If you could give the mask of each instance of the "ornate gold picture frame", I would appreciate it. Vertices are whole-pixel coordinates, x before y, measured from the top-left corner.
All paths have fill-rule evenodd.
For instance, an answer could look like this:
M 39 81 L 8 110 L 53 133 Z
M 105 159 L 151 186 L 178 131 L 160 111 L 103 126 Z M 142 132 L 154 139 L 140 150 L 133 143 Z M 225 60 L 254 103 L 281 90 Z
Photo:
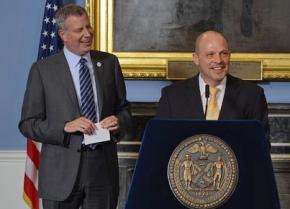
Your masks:
M 86 0 L 86 7 L 90 17 L 91 22 L 94 28 L 94 49 L 109 52 L 115 54 L 119 58 L 124 76 L 128 79 L 175 79 L 168 76 L 168 67 L 170 62 L 191 62 L 192 57 L 192 53 L 188 52 L 144 52 L 140 51 L 124 52 L 114 50 L 114 10 L 115 0 Z M 258 53 L 232 53 L 231 60 L 237 62 L 257 62 L 261 63 L 261 79 L 256 80 L 290 80 L 290 53 Z M 180 75 L 177 79 L 183 79 Z

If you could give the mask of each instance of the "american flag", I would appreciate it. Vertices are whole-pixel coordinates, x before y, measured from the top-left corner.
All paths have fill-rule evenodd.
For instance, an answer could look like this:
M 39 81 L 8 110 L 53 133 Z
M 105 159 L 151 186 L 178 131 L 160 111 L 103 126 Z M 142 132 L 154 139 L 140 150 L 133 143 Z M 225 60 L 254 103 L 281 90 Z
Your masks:
M 38 195 L 38 173 L 40 157 L 41 144 L 36 142 L 31 139 L 27 139 L 27 153 L 25 170 L 24 183 L 24 187 L 23 196 L 24 200 L 28 205 L 32 209 L 38 209 L 42 208 L 41 200 Z M 38 55 L 38 59 L 43 59 L 59 51 L 63 46 L 62 42 L 58 35 L 57 30 L 56 22 L 54 17 L 58 9 L 63 6 L 62 0 L 47 0 L 45 5 L 43 21 L 40 40 Z

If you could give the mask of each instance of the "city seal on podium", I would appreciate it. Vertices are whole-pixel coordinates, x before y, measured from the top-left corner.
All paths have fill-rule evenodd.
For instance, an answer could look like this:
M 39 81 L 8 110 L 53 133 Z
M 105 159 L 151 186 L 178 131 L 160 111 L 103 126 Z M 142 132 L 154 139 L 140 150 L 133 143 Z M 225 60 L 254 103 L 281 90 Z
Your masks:
M 201 134 L 192 136 L 181 142 L 175 149 L 172 154 L 168 163 L 168 167 L 167 172 L 169 184 L 172 191 L 176 198 L 184 205 L 189 208 L 196 209 L 206 209 L 219 207 L 227 201 L 233 193 L 236 187 L 238 180 L 238 164 L 234 153 L 230 147 L 221 139 L 212 135 Z

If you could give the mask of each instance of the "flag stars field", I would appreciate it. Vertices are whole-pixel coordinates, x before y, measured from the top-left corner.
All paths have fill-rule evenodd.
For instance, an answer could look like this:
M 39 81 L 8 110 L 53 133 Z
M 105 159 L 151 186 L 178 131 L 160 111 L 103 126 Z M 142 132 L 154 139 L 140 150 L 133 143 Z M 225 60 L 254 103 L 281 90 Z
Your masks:
M 53 8 L 55 12 L 57 11 L 58 7 L 58 6 L 54 4 L 54 7 Z
M 46 50 L 47 46 L 44 44 L 40 47 L 44 50 Z
M 51 4 L 49 2 L 46 6 L 46 7 L 48 10 L 51 9 Z
M 46 24 L 50 23 L 50 21 L 48 17 L 47 16 L 44 20 L 44 21 Z
M 55 32 L 53 32 L 50 34 L 51 38 L 54 38 L 55 36 Z
M 44 37 L 48 36 L 48 30 L 47 32 L 46 30 L 42 33 Z

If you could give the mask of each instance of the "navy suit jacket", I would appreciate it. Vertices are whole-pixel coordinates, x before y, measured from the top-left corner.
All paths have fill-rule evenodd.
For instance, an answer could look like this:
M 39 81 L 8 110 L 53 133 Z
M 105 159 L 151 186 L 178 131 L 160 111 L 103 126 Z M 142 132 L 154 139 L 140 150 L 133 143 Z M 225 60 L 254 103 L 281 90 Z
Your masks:
M 261 122 L 266 134 L 266 138 L 269 138 L 268 110 L 265 96 L 262 88 L 254 84 L 229 75 L 227 77 L 225 93 L 219 116 L 219 120 L 257 120 Z M 205 120 L 205 117 L 202 104 L 199 86 L 198 75 L 184 81 L 177 82 L 162 89 L 162 93 L 157 111 L 157 117 L 181 119 L 190 119 Z

